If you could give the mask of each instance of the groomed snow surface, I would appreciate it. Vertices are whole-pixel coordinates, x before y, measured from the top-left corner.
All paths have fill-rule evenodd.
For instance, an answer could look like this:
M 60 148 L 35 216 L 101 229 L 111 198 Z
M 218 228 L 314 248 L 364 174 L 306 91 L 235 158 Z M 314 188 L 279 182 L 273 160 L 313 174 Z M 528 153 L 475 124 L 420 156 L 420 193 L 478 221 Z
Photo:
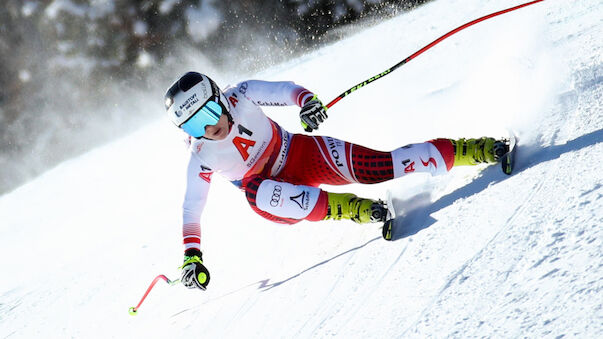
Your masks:
M 490 20 L 458 33 L 386 77 L 358 91 L 334 105 L 320 133 L 383 150 L 438 137 L 503 136 L 507 127 L 516 130 L 520 138 L 516 172 L 508 178 L 497 166 L 458 168 L 441 177 L 417 174 L 374 186 L 322 187 L 329 190 L 382 199 L 390 189 L 403 216 L 397 219 L 396 242 L 382 241 L 379 226 L 337 222 L 303 222 L 291 227 L 271 224 L 252 212 L 243 195 L 233 185 L 215 176 L 202 222 L 203 258 L 213 277 L 206 292 L 158 283 L 134 318 L 127 309 L 136 305 L 152 279 L 160 273 L 177 279 L 182 258 L 180 211 L 187 154 L 178 131 L 163 118 L 162 99 L 155 97 L 158 120 L 125 138 L 64 163 L 0 199 L 0 338 L 293 338 L 324 337 L 353 338 L 493 337 L 603 338 L 603 233 L 603 200 L 602 25 L 600 0 L 548 0 Z M 351 86 L 384 70 L 448 31 L 468 21 L 518 3 L 499 0 L 439 0 L 358 33 L 345 40 L 251 77 L 272 80 L 294 80 L 329 100 Z M 268 115 L 292 132 L 301 132 L 295 107 L 265 109 Z M 224 85 L 242 80 L 241 75 L 213 74 Z

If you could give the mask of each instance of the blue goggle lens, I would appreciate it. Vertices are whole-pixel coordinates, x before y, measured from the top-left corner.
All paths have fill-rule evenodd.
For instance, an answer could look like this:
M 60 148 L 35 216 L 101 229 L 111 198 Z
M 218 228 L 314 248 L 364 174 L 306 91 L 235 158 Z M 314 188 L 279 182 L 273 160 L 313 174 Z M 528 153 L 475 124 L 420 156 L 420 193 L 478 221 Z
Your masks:
M 185 132 L 193 137 L 198 138 L 202 137 L 205 133 L 205 127 L 209 125 L 216 125 L 218 122 L 222 113 L 222 107 L 217 103 L 213 101 L 209 101 L 202 107 L 190 118 L 184 123 L 180 126 Z

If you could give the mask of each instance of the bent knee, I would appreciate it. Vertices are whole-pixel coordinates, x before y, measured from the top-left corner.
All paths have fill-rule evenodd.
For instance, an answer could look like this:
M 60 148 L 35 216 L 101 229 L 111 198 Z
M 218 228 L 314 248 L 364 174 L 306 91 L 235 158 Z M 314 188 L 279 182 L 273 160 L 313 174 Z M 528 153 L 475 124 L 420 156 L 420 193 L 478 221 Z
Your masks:
M 302 185 L 295 185 L 270 179 L 265 179 L 261 180 L 253 179 L 249 181 L 250 185 L 246 186 L 246 195 L 250 204 L 260 210 L 270 214 L 282 218 L 302 220 L 308 217 L 318 202 L 321 190 L 319 188 Z

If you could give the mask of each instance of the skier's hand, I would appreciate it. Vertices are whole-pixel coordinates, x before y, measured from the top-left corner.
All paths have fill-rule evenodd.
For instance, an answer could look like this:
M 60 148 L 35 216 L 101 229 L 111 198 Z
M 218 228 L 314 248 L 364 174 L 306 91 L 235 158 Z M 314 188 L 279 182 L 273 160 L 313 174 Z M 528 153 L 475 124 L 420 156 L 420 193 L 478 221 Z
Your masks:
M 181 267 L 182 268 L 181 281 L 184 286 L 191 289 L 196 288 L 203 290 L 205 290 L 210 280 L 210 275 L 208 270 L 203 264 L 201 251 L 194 249 L 185 250 L 184 263 Z
M 326 111 L 327 109 L 318 98 L 314 95 L 302 108 L 300 112 L 300 117 L 302 126 L 306 132 L 311 132 L 318 129 L 319 124 L 323 122 L 328 117 Z

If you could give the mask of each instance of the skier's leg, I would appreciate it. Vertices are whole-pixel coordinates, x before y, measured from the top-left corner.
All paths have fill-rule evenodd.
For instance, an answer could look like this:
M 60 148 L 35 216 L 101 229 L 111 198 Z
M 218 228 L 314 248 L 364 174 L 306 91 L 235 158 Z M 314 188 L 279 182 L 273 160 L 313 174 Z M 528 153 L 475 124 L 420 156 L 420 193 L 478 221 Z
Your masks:
M 479 163 L 466 161 L 467 157 L 484 159 L 489 162 L 491 157 L 484 156 L 492 146 L 491 138 L 453 140 L 449 139 L 435 139 L 427 142 L 408 145 L 389 152 L 378 151 L 332 138 L 295 135 L 292 139 L 288 157 L 285 165 L 277 177 L 268 179 L 260 176 L 250 177 L 244 181 L 245 192 L 252 209 L 267 219 L 280 223 L 292 224 L 301 220 L 348 219 L 361 223 L 380 221 L 385 216 L 382 202 L 364 199 L 348 193 L 328 193 L 316 187 L 321 184 L 341 185 L 351 183 L 376 183 L 385 181 L 415 172 L 426 172 L 434 175 L 448 172 L 453 166 Z
M 340 185 L 352 183 L 375 183 L 393 179 L 393 170 L 390 152 L 380 152 L 329 137 L 319 137 L 296 134 L 292 138 L 286 162 L 277 178 L 288 182 L 313 186 L 317 186 L 321 184 Z
M 254 176 L 245 180 L 243 186 L 249 203 L 253 210 L 265 218 L 278 223 L 292 224 L 301 220 L 316 221 L 328 219 L 348 219 L 358 223 L 366 223 L 384 221 L 387 213 L 384 204 L 373 200 L 359 198 L 352 194 L 346 193 L 330 193 L 313 186 L 297 185 L 277 180 L 267 179 L 260 176 Z
M 282 170 L 277 177 L 285 181 L 313 186 L 317 186 L 321 184 L 340 185 L 352 183 L 363 183 L 368 184 L 377 183 L 393 179 L 409 173 L 424 172 L 435 174 L 445 173 L 451 168 L 454 162 L 454 148 L 449 139 L 438 139 L 423 143 L 405 146 L 390 152 L 379 151 L 329 137 L 318 137 L 302 135 L 293 135 L 286 163 Z
M 260 176 L 254 176 L 244 180 L 243 185 L 247 200 L 254 211 L 266 219 L 279 223 L 289 224 L 293 224 L 305 219 L 306 220 L 314 221 L 323 220 L 326 214 L 327 208 L 327 193 L 316 187 L 301 185 L 296 185 L 282 181 L 264 178 Z
M 317 186 L 321 184 L 340 185 L 352 183 L 363 183 L 368 184 L 377 183 L 400 177 L 407 174 L 422 172 L 436 175 L 447 173 L 454 166 L 473 165 L 481 163 L 494 163 L 508 148 L 504 141 L 485 137 L 477 139 L 436 139 L 421 143 L 412 144 L 398 148 L 390 152 L 379 151 L 333 138 L 299 135 L 295 135 L 292 139 L 288 157 L 284 169 L 276 176 L 288 182 Z
M 391 152 L 394 173 L 394 177 L 397 178 L 407 174 L 418 172 L 426 172 L 435 175 L 446 173 L 454 166 L 454 149 L 451 143 L 448 139 L 436 139 L 427 142 L 407 145 L 396 149 Z
M 498 161 L 500 157 L 508 151 L 508 147 L 505 141 L 487 137 L 475 139 L 447 139 L 441 138 L 422 143 L 408 145 L 397 149 L 391 152 L 394 171 L 394 177 L 399 177 L 409 173 L 420 172 L 428 172 L 434 175 L 442 174 L 448 172 L 454 166 L 476 165 L 480 163 L 494 163 Z

